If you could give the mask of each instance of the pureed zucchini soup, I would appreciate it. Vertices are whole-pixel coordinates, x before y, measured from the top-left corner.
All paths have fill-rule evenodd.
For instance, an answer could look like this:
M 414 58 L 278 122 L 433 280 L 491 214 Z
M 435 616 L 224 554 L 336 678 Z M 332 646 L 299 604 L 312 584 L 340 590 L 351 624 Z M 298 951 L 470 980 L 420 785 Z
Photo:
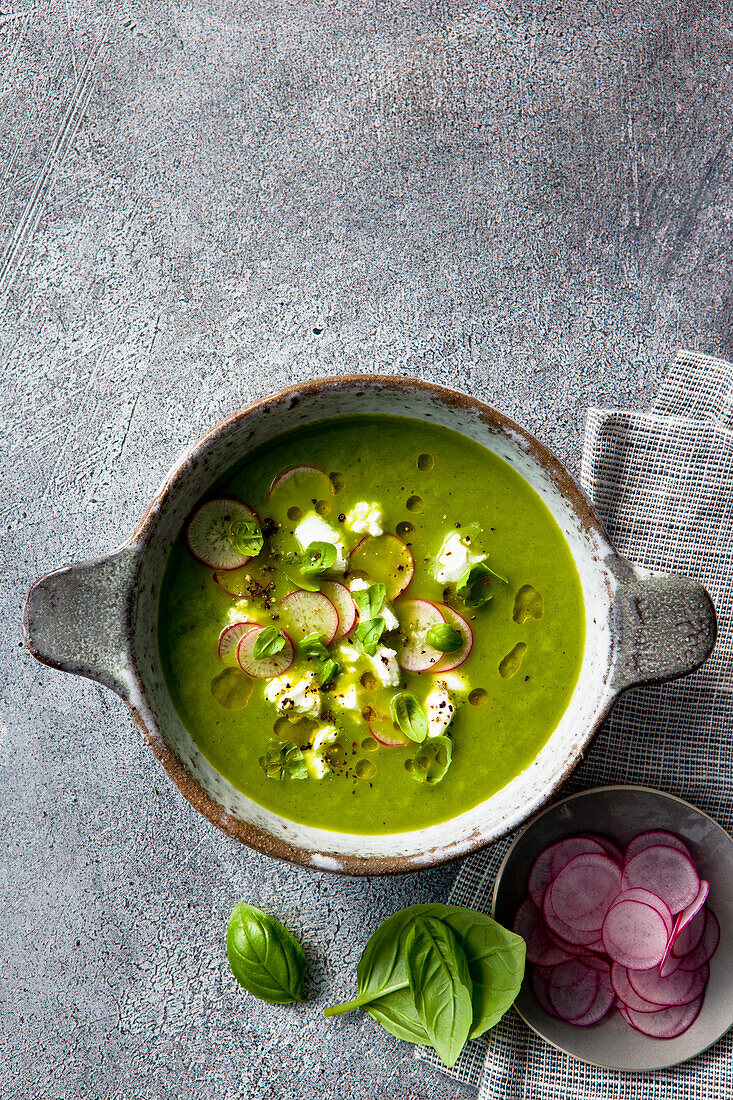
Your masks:
M 194 510 L 170 553 L 159 605 L 159 645 L 167 685 L 185 727 L 214 768 L 254 801 L 289 819 L 342 832 L 389 833 L 412 830 L 454 817 L 497 792 L 533 760 L 561 719 L 578 677 L 584 644 L 584 609 L 580 582 L 568 545 L 549 511 L 528 483 L 507 462 L 456 432 L 408 418 L 357 416 L 323 421 L 280 436 L 235 465 Z

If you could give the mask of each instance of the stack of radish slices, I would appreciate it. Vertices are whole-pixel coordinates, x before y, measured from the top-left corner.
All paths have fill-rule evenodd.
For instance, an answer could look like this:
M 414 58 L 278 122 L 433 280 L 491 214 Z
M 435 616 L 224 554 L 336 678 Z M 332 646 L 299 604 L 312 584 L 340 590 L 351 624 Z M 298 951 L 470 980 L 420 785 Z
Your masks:
M 698 875 L 690 850 L 680 838 L 665 830 L 642 832 L 629 841 L 624 852 L 610 840 L 592 833 L 572 836 L 551 845 L 537 857 L 530 872 L 527 897 L 519 907 L 513 929 L 527 941 L 527 960 L 533 964 L 532 987 L 540 1006 L 550 1014 L 580 1027 L 600 1022 L 614 1006 L 628 1024 L 649 1037 L 664 1039 L 678 1037 L 691 1026 L 700 1011 L 709 976 L 709 962 L 717 947 L 720 933 L 718 921 L 706 904 L 709 884 Z

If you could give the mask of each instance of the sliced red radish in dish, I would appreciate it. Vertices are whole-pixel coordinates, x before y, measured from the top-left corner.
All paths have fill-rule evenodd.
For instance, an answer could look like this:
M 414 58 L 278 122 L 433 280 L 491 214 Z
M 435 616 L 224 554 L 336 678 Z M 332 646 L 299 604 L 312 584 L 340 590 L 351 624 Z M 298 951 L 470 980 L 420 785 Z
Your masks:
M 620 891 L 621 871 L 617 863 L 604 854 L 591 854 L 576 855 L 559 873 L 549 888 L 552 907 L 559 918 L 566 924 L 583 932 L 597 930 L 594 939 L 598 937 L 609 907 Z
M 599 980 L 597 992 L 593 1002 L 586 1013 L 582 1016 L 572 1021 L 575 1026 L 585 1027 L 597 1023 L 607 1015 L 615 1000 L 615 993 L 611 984 L 607 969 L 599 973 Z
M 597 938 L 597 930 L 581 931 L 571 927 L 561 920 L 553 908 L 551 898 L 552 890 L 548 889 L 545 893 L 542 910 L 544 920 L 548 928 L 562 939 L 570 943 L 587 947 L 595 942 Z
M 275 493 L 287 487 L 292 490 L 303 499 L 308 500 L 334 494 L 336 490 L 326 472 L 315 466 L 300 465 L 288 468 L 276 477 L 272 483 L 268 494 L 271 498 Z
M 621 866 L 623 866 L 624 857 L 621 848 L 608 838 L 600 834 L 592 833 L 579 834 L 579 835 L 591 839 L 602 847 L 608 856 L 616 861 Z
M 442 612 L 437 605 L 423 599 L 402 599 L 395 604 L 394 610 L 400 624 L 400 635 L 397 643 L 398 663 L 404 670 L 418 673 L 430 670 L 442 659 L 443 653 L 426 644 L 426 636 L 430 629 L 445 622 Z
M 377 742 L 387 747 L 403 748 L 408 744 L 408 740 L 394 724 L 390 716 L 371 708 L 368 721 L 370 732 Z
M 552 969 L 547 967 L 543 967 L 535 966 L 532 971 L 531 982 L 533 991 L 538 1002 L 545 1012 L 554 1017 L 558 1017 L 550 1001 L 548 991 L 548 982 Z
M 553 967 L 547 983 L 548 996 L 553 1009 L 560 1018 L 568 1022 L 573 1022 L 585 1016 L 594 1004 L 600 983 L 600 977 L 598 972 L 587 967 L 576 958 Z
M 454 670 L 462 665 L 471 653 L 473 646 L 473 633 L 467 621 L 457 612 L 446 604 L 440 603 L 436 605 L 443 615 L 445 622 L 459 632 L 462 637 L 462 643 L 458 650 L 443 655 L 442 660 L 432 667 L 433 673 L 442 673 Z
M 552 929 L 547 926 L 545 921 L 545 929 L 550 940 L 563 951 L 570 955 L 577 956 L 581 956 L 586 955 L 588 951 L 595 949 L 589 945 L 573 944 L 565 940 L 556 934 Z
M 409 585 L 414 574 L 414 561 L 410 550 L 396 535 L 387 533 L 377 536 L 366 535 L 351 552 L 349 559 L 349 572 L 354 573 L 364 573 L 371 583 L 384 583 L 386 587 L 386 596 L 389 601 L 396 599 Z
M 709 884 L 706 880 L 701 880 L 698 894 L 694 901 L 678 914 L 673 931 L 670 938 L 670 951 L 679 936 L 683 931 L 694 919 L 702 910 L 709 892 Z M 689 952 L 681 951 L 682 956 Z
M 221 661 L 230 656 L 236 659 L 236 653 L 239 642 L 246 632 L 258 625 L 256 622 L 248 620 L 242 620 L 224 628 L 219 636 L 218 649 L 218 654 Z
M 672 946 L 672 954 L 681 959 L 692 953 L 699 944 L 705 930 L 707 917 L 707 909 L 703 906 L 687 925 L 676 933 Z M 679 921 L 682 914 L 678 918 Z
M 607 953 L 613 961 L 636 969 L 656 967 L 663 957 L 668 939 L 668 932 L 664 921 L 658 910 L 640 901 L 626 900 L 612 905 L 606 915 L 603 927 L 603 942 Z
M 670 942 L 668 942 L 667 949 L 659 965 L 659 971 L 662 978 L 669 976 L 679 969 L 681 960 L 675 957 L 671 952 Z
M 697 1000 L 689 1004 L 678 1006 L 673 1006 L 654 1013 L 642 1013 L 632 1009 L 626 1009 L 625 1017 L 629 1023 L 639 1031 L 652 1038 L 661 1039 L 671 1039 L 677 1037 L 687 1030 L 697 1020 L 704 998 L 700 996 Z
M 635 991 L 629 980 L 627 968 L 617 963 L 612 963 L 610 975 L 612 985 L 619 1000 L 627 1007 L 642 1012 L 659 1012 L 659 1005 L 647 1001 Z
M 602 854 L 604 850 L 598 841 L 585 836 L 576 836 L 559 841 L 542 851 L 535 860 L 529 875 L 528 889 L 530 896 L 538 908 L 542 907 L 545 889 L 569 861 L 577 855 L 592 852 Z
M 530 898 L 527 898 L 518 909 L 513 926 L 513 931 L 524 939 L 526 944 L 526 957 L 529 962 L 544 967 L 553 966 L 567 960 L 574 954 L 573 950 L 566 951 L 559 947 L 550 939 L 544 925 L 541 914 Z
M 639 834 L 630 840 L 626 847 L 624 854 L 624 861 L 627 862 L 641 851 L 652 846 L 662 845 L 675 848 L 692 860 L 689 848 L 677 835 L 665 830 L 650 830 Z
M 237 653 L 237 660 L 243 671 L 254 678 L 271 678 L 283 674 L 292 665 L 294 658 L 294 647 L 290 638 L 285 634 L 285 645 L 282 650 L 272 656 L 264 658 L 255 658 L 253 650 L 257 638 L 265 627 L 257 626 L 245 633 L 238 644 Z
M 298 641 L 310 634 L 317 633 L 323 636 L 323 644 L 327 646 L 335 639 L 339 629 L 339 615 L 333 603 L 324 594 L 298 589 L 284 596 L 279 605 L 280 609 L 290 633 Z
M 339 618 L 339 625 L 336 638 L 342 638 L 348 635 L 356 624 L 357 610 L 348 588 L 340 582 L 332 581 L 323 581 L 320 586 L 323 593 L 335 607 Z
M 673 929 L 674 921 L 671 913 L 665 902 L 650 891 L 643 888 L 632 888 L 619 894 L 612 904 L 626 900 L 631 900 L 644 903 L 657 910 L 662 917 L 669 937 Z
M 703 993 L 709 977 L 709 966 L 707 963 L 694 971 L 686 972 L 680 969 L 668 977 L 662 979 L 657 968 L 646 970 L 628 969 L 628 976 L 633 989 L 645 1000 L 666 1007 L 691 1003 Z
M 260 523 L 256 513 L 246 504 L 233 498 L 219 498 L 205 503 L 198 508 L 189 522 L 186 533 L 187 544 L 192 555 L 203 564 L 214 569 L 230 570 L 240 567 L 251 560 L 251 555 L 243 553 L 236 548 L 233 527 L 237 523 L 251 522 Z
M 675 848 L 664 845 L 651 845 L 635 855 L 625 864 L 622 882 L 623 888 L 644 887 L 664 900 L 672 913 L 677 913 L 693 902 L 697 896 L 700 888 L 700 879 L 690 858 Z
M 711 909 L 706 909 L 706 925 L 700 942 L 693 952 L 680 961 L 680 971 L 693 971 L 705 964 L 712 958 L 718 946 L 720 938 L 720 927 L 717 919 Z

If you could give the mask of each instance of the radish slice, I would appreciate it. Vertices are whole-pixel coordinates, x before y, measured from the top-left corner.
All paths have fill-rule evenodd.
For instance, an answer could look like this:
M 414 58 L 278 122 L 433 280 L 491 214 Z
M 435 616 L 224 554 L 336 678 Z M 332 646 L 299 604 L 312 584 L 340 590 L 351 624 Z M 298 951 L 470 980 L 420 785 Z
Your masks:
M 435 673 L 442 673 L 454 670 L 462 665 L 471 653 L 473 646 L 473 633 L 467 621 L 457 612 L 446 604 L 440 603 L 436 605 L 447 623 L 461 634 L 463 640 L 460 648 L 450 653 L 444 654 L 442 658 L 431 670 Z
M 267 496 L 272 497 L 276 492 L 287 486 L 303 499 L 307 500 L 324 496 L 333 495 L 335 491 L 333 484 L 327 474 L 320 467 L 301 465 L 288 468 L 275 478 Z
M 614 962 L 637 969 L 656 967 L 663 957 L 668 937 L 666 925 L 660 913 L 654 908 L 640 901 L 624 900 L 610 907 L 603 925 L 603 942 L 607 953 Z
M 587 947 L 595 942 L 597 938 L 597 930 L 581 931 L 571 927 L 561 920 L 553 908 L 551 897 L 552 892 L 549 888 L 545 893 L 542 910 L 544 920 L 549 929 L 562 939 L 570 943 Z
M 607 970 L 599 972 L 599 981 L 595 999 L 586 1013 L 582 1016 L 573 1020 L 574 1026 L 586 1027 L 596 1023 L 606 1016 L 615 1001 L 615 995 Z
M 285 634 L 286 644 L 282 650 L 270 657 L 264 658 L 255 658 L 253 653 L 255 641 L 265 627 L 257 626 L 243 634 L 237 648 L 237 660 L 243 671 L 253 678 L 272 678 L 282 674 L 292 665 L 294 658 L 294 647 L 290 638 Z
M 233 545 L 232 524 L 247 522 L 259 522 L 257 515 L 247 504 L 232 498 L 220 498 L 205 503 L 199 507 L 188 524 L 186 535 L 188 547 L 193 556 L 204 565 L 214 569 L 230 570 L 240 567 L 251 560 L 251 555 L 244 554 Z
M 680 969 L 668 977 L 662 979 L 657 968 L 652 969 L 636 970 L 629 968 L 628 973 L 629 981 L 636 992 L 645 1000 L 666 1007 L 691 1003 L 703 993 L 709 977 L 709 966 L 707 963 L 696 970 L 687 972 Z
M 559 1017 L 568 1022 L 574 1022 L 586 1015 L 594 1003 L 599 988 L 600 980 L 598 972 L 590 969 L 579 960 L 576 959 L 554 966 L 547 982 L 548 997 L 553 1008 Z
M 717 949 L 720 938 L 720 927 L 717 919 L 712 911 L 707 908 L 706 913 L 706 925 L 700 942 L 693 952 L 680 961 L 680 971 L 693 971 L 705 964 L 711 959 Z
M 409 585 L 414 574 L 414 561 L 410 550 L 396 535 L 386 533 L 378 536 L 365 536 L 350 553 L 349 560 L 349 571 L 364 573 L 371 583 L 384 583 L 386 587 L 386 598 L 391 601 L 397 598 Z
M 692 953 L 698 946 L 705 930 L 707 917 L 707 910 L 703 907 L 684 928 L 679 931 L 674 939 L 672 946 L 672 954 L 681 959 Z M 682 917 L 681 913 L 678 920 Z
M 646 888 L 664 900 L 673 914 L 683 909 L 694 901 L 700 888 L 700 880 L 691 859 L 677 849 L 663 845 L 651 845 L 632 857 L 625 865 L 622 880 L 623 888 L 642 887 Z
M 660 976 L 663 978 L 669 976 L 680 968 L 681 959 L 676 958 L 671 952 L 671 941 L 670 941 L 664 956 L 661 961 L 659 967 Z
M 239 642 L 246 632 L 259 624 L 255 622 L 247 620 L 248 621 L 240 621 L 224 628 L 219 636 L 218 649 L 219 658 L 223 661 L 225 658 L 230 656 L 236 658 L 236 653 Z
M 692 856 L 686 844 L 676 835 L 665 830 L 654 830 L 641 833 L 634 837 L 627 845 L 624 855 L 624 861 L 627 862 L 646 848 L 659 845 L 675 848 L 692 860 Z
M 703 998 L 701 995 L 697 1000 L 686 1005 L 670 1007 L 654 1013 L 641 1013 L 629 1008 L 625 1014 L 629 1023 L 639 1031 L 652 1038 L 661 1039 L 670 1039 L 680 1036 L 695 1022 L 702 1006 Z
M 531 869 L 528 884 L 529 893 L 538 909 L 542 907 L 545 890 L 559 873 L 576 855 L 594 852 L 602 855 L 604 849 L 596 840 L 583 836 L 576 836 L 562 840 L 545 849 L 536 859 Z
M 329 599 L 336 609 L 339 619 L 339 625 L 336 638 L 340 639 L 348 635 L 354 627 L 357 615 L 357 610 L 350 593 L 347 587 L 339 582 L 333 581 L 322 581 L 321 586 L 324 595 Z
M 709 892 L 709 884 L 706 880 L 701 880 L 700 887 L 698 894 L 694 901 L 678 914 L 677 920 L 670 939 L 670 950 L 681 933 L 694 919 L 698 913 L 702 910 Z M 689 952 L 682 951 L 681 956 Z
M 408 744 L 408 740 L 394 724 L 391 717 L 372 708 L 368 720 L 370 732 L 374 739 L 386 747 L 403 748 Z
M 617 996 L 624 1006 L 640 1012 L 659 1012 L 659 1006 L 645 1000 L 635 991 L 629 980 L 627 968 L 617 963 L 613 963 L 610 974 L 611 982 Z
M 574 956 L 582 956 L 592 949 L 590 945 L 573 944 L 565 940 L 556 934 L 552 929 L 547 926 L 545 921 L 545 929 L 551 942 L 568 954 Z
M 394 607 L 400 626 L 400 636 L 397 643 L 399 665 L 405 670 L 418 673 L 430 670 L 442 659 L 443 654 L 426 643 L 426 636 L 431 627 L 446 622 L 438 606 L 424 599 L 402 599 Z
M 664 921 L 668 937 L 671 933 L 674 925 L 674 921 L 669 909 L 665 902 L 650 891 L 643 888 L 638 887 L 621 892 L 612 904 L 625 900 L 631 900 L 644 903 L 657 910 Z
M 595 930 L 597 939 L 609 907 L 619 892 L 621 880 L 621 868 L 605 854 L 582 854 L 574 857 L 558 875 L 549 889 L 553 909 L 564 923 L 583 932 Z
M 524 939 L 526 944 L 526 957 L 529 962 L 544 967 L 550 967 L 568 960 L 574 954 L 573 950 L 565 951 L 554 943 L 549 937 L 540 912 L 531 899 L 527 898 L 519 907 L 513 925 L 513 931 Z
M 339 615 L 334 605 L 326 596 L 319 592 L 312 592 L 298 589 L 283 597 L 279 605 L 290 632 L 297 642 L 311 633 L 320 633 L 323 637 L 323 644 L 327 646 L 332 643 L 339 630 Z
M 600 845 L 609 857 L 615 860 L 621 866 L 623 866 L 624 858 L 621 848 L 608 838 L 600 834 L 592 833 L 578 834 L 591 840 Z
M 545 1012 L 557 1019 L 557 1015 L 550 1001 L 548 991 L 548 981 L 553 969 L 546 967 L 534 967 L 532 973 L 531 982 L 533 991 L 538 1002 Z

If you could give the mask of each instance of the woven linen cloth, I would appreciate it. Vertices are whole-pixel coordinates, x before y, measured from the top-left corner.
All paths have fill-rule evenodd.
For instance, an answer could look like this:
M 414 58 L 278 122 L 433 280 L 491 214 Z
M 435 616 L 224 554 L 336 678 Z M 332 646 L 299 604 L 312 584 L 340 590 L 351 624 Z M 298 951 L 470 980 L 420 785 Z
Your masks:
M 634 689 L 621 698 L 562 793 L 609 783 L 640 783 L 681 796 L 713 816 L 726 829 L 733 823 L 733 364 L 682 351 L 666 377 L 651 411 L 644 413 L 592 408 L 587 416 L 581 482 L 620 553 L 648 569 L 686 574 L 703 581 L 714 600 L 719 618 L 719 637 L 713 653 L 701 670 L 674 683 Z M 583 1100 L 731 1100 L 733 1096 L 733 1033 L 729 1033 L 708 1051 L 672 1070 L 641 1074 L 602 1070 L 568 1057 L 534 1035 L 513 1010 L 486 1036 L 467 1044 L 456 1066 L 447 1071 L 431 1050 L 420 1049 L 419 1056 L 477 1090 L 481 1100 L 557 1100 L 557 1096 Z M 448 900 L 488 912 L 496 872 L 514 837 L 510 837 L 463 862 Z

